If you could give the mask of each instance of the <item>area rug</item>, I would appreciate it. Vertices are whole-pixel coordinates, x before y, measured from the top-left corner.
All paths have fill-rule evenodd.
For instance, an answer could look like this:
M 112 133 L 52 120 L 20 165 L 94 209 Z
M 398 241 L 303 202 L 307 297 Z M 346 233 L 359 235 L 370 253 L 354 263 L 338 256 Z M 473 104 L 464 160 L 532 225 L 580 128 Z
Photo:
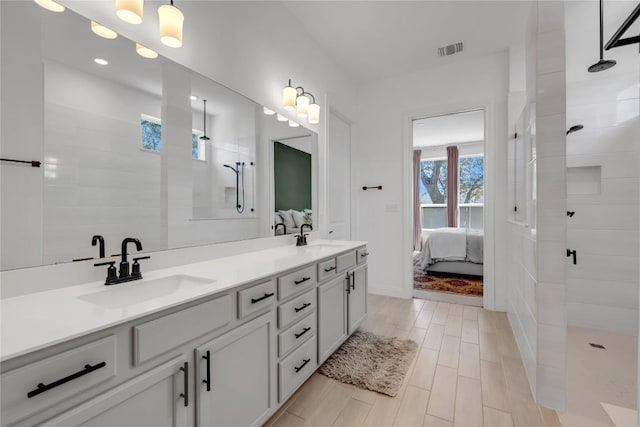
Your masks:
M 420 263 L 419 259 L 414 259 L 413 271 L 414 277 L 414 288 L 420 290 L 445 292 L 473 296 L 483 296 L 483 278 L 478 276 L 467 276 L 444 273 L 426 273 L 420 267 Z
M 400 388 L 418 347 L 414 341 L 381 336 L 368 332 L 356 331 L 334 354 L 327 359 L 318 372 L 330 378 L 365 389 L 395 397 Z

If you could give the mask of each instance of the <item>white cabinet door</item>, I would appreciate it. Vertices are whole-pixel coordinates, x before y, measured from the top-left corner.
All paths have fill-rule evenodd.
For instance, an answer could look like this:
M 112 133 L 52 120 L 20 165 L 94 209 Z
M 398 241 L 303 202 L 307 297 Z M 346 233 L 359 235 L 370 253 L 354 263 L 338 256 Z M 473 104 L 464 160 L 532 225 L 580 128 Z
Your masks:
M 350 285 L 350 289 L 348 295 L 348 322 L 349 326 L 348 330 L 350 335 L 356 330 L 365 319 L 367 315 L 367 266 L 355 270 L 350 273 L 351 277 L 349 281 Z
M 275 316 L 272 311 L 196 349 L 197 425 L 206 427 L 219 426 L 253 426 L 260 425 L 266 421 L 271 409 L 276 403 L 276 389 Z
M 345 274 L 340 276 L 322 285 L 318 289 L 318 333 L 319 337 L 318 358 L 319 365 L 338 348 L 347 337 L 346 310 L 346 291 Z
M 330 111 L 328 125 L 327 148 L 327 170 L 331 172 L 327 174 L 327 204 L 329 237 L 333 239 L 349 240 L 351 236 L 350 224 L 351 220 L 351 154 L 351 126 L 334 113 Z
M 145 373 L 115 388 L 44 423 L 45 426 L 80 426 L 103 427 L 123 426 L 150 427 L 178 427 L 187 426 L 189 417 L 193 407 L 192 400 L 189 396 L 189 382 L 194 375 L 190 372 L 191 366 L 184 357 L 179 357 Z

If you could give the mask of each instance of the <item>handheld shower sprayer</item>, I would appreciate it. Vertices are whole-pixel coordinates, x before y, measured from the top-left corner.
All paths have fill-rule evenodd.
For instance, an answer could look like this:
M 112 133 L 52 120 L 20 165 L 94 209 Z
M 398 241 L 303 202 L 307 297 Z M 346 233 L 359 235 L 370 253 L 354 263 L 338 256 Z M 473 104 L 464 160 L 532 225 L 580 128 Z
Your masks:
M 227 164 L 223 164 L 223 166 L 232 170 L 236 175 L 236 209 L 238 213 L 244 213 L 244 199 L 245 195 L 244 182 L 244 170 L 245 162 L 235 162 L 236 168 L 233 167 Z M 239 195 L 240 187 L 240 177 L 242 180 L 242 203 L 240 203 L 240 193 Z

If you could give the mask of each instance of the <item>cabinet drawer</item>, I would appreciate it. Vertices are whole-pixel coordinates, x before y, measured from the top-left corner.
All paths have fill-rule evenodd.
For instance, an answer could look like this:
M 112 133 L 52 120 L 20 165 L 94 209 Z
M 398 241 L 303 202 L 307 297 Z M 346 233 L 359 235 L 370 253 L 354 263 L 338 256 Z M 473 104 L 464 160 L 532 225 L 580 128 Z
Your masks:
M 316 309 L 316 294 L 312 289 L 306 293 L 278 307 L 278 327 L 282 329 L 288 325 L 305 316 Z
M 318 281 L 321 282 L 327 279 L 334 277 L 336 273 L 336 259 L 332 257 L 332 259 L 321 262 L 318 265 Z
M 143 324 L 133 327 L 134 347 L 134 364 L 137 365 L 166 352 L 178 346 L 210 332 L 223 327 L 233 321 L 232 304 L 232 296 L 228 294 L 218 298 L 177 312 Z
M 61 402 L 74 395 L 81 394 L 91 394 L 91 389 L 99 383 L 109 380 L 117 375 L 116 358 L 116 343 L 114 335 L 76 348 L 8 372 L 1 375 L 2 389 L 2 401 L 1 408 L 3 425 L 8 425 L 24 417 Z
M 278 339 L 278 356 L 281 357 L 311 337 L 316 335 L 316 318 L 315 314 L 311 314 L 301 320 L 285 331 L 279 334 Z
M 343 272 L 356 265 L 356 251 L 345 254 L 337 256 L 336 262 L 337 272 L 339 273 Z
M 361 249 L 358 249 L 356 252 L 357 264 L 362 264 L 366 262 L 367 262 L 368 257 L 369 253 L 366 247 Z
M 317 283 L 315 266 L 310 266 L 306 268 L 302 269 L 278 278 L 278 296 L 280 300 L 285 299 L 290 296 L 304 291 L 309 289 Z
M 271 280 L 271 281 L 256 285 L 238 292 L 239 319 L 264 309 L 270 308 L 275 303 L 275 281 Z
M 279 364 L 279 402 L 283 402 L 294 390 L 300 384 L 316 369 L 316 339 L 309 340 L 282 361 Z

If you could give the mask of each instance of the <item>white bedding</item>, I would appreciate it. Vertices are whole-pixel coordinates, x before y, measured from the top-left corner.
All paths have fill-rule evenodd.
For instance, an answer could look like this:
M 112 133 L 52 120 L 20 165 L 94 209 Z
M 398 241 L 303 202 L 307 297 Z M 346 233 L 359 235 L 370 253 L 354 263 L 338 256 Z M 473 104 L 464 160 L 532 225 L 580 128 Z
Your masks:
M 462 228 L 440 228 L 422 236 L 422 252 L 418 254 L 421 269 L 425 270 L 431 265 L 440 261 L 460 261 L 481 264 L 483 263 L 483 232 L 479 230 L 475 230 Z

